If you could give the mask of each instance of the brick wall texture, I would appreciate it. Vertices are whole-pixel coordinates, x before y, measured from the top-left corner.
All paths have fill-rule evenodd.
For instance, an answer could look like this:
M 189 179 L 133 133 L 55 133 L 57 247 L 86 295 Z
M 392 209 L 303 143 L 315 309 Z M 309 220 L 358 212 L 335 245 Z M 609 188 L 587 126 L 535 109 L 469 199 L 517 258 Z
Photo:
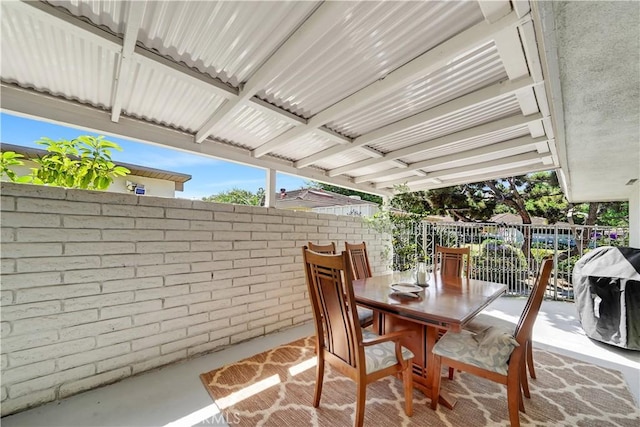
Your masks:
M 311 318 L 300 248 L 308 241 L 323 243 L 333 241 L 342 249 L 345 241 L 367 243 L 374 274 L 388 270 L 384 254 L 389 240 L 364 224 L 359 218 L 226 204 L 1 183 L 1 277 L 0 334 L 2 416 L 68 396 L 198 354 L 217 350 L 235 343 L 308 322 Z

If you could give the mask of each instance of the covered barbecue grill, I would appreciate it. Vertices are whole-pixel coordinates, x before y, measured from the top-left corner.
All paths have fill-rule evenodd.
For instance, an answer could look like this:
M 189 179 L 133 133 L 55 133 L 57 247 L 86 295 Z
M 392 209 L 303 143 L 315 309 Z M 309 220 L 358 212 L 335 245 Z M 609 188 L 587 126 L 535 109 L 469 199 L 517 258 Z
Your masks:
M 640 249 L 624 247 L 607 247 L 598 248 L 584 255 L 576 264 L 573 271 L 573 283 L 578 313 L 583 329 L 590 338 L 624 348 L 640 350 Z

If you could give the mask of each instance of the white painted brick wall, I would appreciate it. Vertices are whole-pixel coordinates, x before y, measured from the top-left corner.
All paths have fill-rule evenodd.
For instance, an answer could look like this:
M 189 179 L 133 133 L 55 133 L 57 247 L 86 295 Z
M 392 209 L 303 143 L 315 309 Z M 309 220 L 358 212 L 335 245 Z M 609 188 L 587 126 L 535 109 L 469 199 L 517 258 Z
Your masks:
M 386 240 L 361 223 L 359 218 L 231 205 L 1 183 L 1 319 L 2 416 L 93 388 L 169 363 L 310 321 L 312 316 L 308 301 L 300 248 L 311 240 L 322 244 L 333 240 L 341 250 L 346 242 L 367 242 L 374 272 L 385 272 L 387 263 L 381 259 Z

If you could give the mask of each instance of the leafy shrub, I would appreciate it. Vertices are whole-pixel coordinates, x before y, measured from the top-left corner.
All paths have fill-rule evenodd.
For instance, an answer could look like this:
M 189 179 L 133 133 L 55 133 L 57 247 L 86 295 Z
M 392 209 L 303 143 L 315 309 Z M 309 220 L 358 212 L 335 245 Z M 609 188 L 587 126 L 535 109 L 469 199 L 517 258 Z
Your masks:
M 16 182 L 19 178 L 11 168 L 13 166 L 20 166 L 25 164 L 21 159 L 25 156 L 16 153 L 12 151 L 6 151 L 1 153 L 0 158 L 0 176 L 7 176 L 10 181 Z
M 33 160 L 40 166 L 34 170 L 34 176 L 46 184 L 65 187 L 98 190 L 106 190 L 117 176 L 124 176 L 130 172 L 128 169 L 114 164 L 111 159 L 111 149 L 121 150 L 118 144 L 105 140 L 103 136 L 96 137 L 88 136 L 81 136 L 71 141 L 62 139 L 57 141 L 47 138 L 40 139 L 37 143 L 45 146 L 48 153 L 41 158 Z
M 39 166 L 31 169 L 31 174 L 18 177 L 11 167 L 23 165 L 23 155 L 11 151 L 3 152 L 0 161 L 0 174 L 15 182 L 95 190 L 106 190 L 117 176 L 125 176 L 131 172 L 127 168 L 115 165 L 111 159 L 111 149 L 122 151 L 118 144 L 105 140 L 103 136 L 96 137 L 88 136 L 81 136 L 70 141 L 62 139 L 57 141 L 47 138 L 42 138 L 35 143 L 46 146 L 47 153 L 41 157 L 30 159 Z
M 558 262 L 556 269 L 558 277 L 566 280 L 570 283 L 572 283 L 573 277 L 573 269 L 578 260 L 581 258 L 580 254 L 576 254 L 568 257 L 559 257 Z M 591 250 L 585 248 L 583 255 L 587 254 Z

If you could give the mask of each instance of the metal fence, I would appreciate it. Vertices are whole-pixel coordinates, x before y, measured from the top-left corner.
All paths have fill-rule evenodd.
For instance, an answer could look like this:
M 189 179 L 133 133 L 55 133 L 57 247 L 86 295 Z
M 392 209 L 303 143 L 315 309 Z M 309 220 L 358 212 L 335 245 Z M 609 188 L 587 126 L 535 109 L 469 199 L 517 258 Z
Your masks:
M 414 268 L 417 261 L 422 259 L 432 263 L 435 259 L 435 245 L 454 247 L 470 247 L 472 260 L 471 277 L 479 279 L 508 284 L 508 295 L 527 295 L 535 279 L 542 257 L 552 254 L 554 258 L 554 268 L 546 296 L 558 300 L 573 300 L 572 269 L 577 260 L 588 251 L 601 246 L 628 246 L 628 229 L 596 226 L 521 225 L 515 224 L 477 223 L 442 223 L 420 222 L 402 225 L 395 229 L 393 242 L 394 250 L 393 269 L 401 271 Z

